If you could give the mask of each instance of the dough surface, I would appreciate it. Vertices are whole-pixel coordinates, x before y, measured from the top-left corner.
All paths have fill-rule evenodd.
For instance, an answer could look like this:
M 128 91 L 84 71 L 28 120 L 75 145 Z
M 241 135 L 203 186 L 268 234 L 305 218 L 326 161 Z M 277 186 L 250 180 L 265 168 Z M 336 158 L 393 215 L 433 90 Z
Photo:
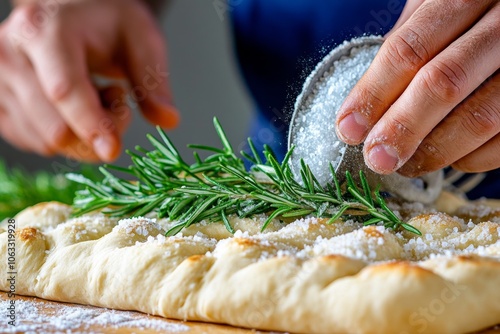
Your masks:
M 259 232 L 265 218 L 232 219 L 231 223 L 237 232 L 233 237 L 220 223 L 195 223 L 180 235 L 166 238 L 164 234 L 172 222 L 150 218 L 112 219 L 97 213 L 70 219 L 71 207 L 51 201 L 28 208 L 16 216 L 16 262 L 17 270 L 16 293 L 58 301 L 79 303 L 118 309 L 139 311 L 171 318 L 221 323 L 259 329 L 303 333 L 462 333 L 477 331 L 500 323 L 500 211 L 479 206 L 454 208 L 454 215 L 432 212 L 416 214 L 421 208 L 400 208 L 401 213 L 413 218 L 408 222 L 422 231 L 422 238 L 406 232 L 396 232 L 375 226 L 365 227 L 355 222 L 337 222 L 327 226 L 325 219 L 308 218 L 285 224 L 274 220 L 263 234 Z M 7 262 L 7 230 L 4 222 L 0 227 L 0 255 L 3 267 Z M 1 270 L 0 290 L 8 291 L 7 270 Z

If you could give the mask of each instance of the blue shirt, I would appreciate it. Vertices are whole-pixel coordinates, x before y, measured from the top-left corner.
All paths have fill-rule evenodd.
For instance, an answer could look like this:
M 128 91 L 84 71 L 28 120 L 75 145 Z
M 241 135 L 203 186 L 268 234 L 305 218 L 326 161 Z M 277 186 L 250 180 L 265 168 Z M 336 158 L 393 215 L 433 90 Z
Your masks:
M 283 158 L 287 148 L 287 131 L 296 96 L 300 93 L 304 80 L 322 58 L 334 47 L 346 40 L 366 34 L 384 34 L 390 30 L 398 19 L 405 4 L 405 0 L 230 0 L 227 7 L 231 14 L 235 49 L 243 77 L 253 97 L 257 112 L 255 120 L 251 127 L 251 136 L 259 151 L 265 143 L 270 146 L 279 158 Z M 500 197 L 500 171 L 488 173 L 481 185 L 468 194 L 471 199 L 481 196 Z

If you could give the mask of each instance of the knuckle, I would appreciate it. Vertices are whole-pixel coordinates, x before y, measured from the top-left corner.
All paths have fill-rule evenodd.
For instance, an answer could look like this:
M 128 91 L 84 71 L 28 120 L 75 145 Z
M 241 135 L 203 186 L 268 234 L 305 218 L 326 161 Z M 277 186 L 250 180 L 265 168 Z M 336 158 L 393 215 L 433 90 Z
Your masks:
M 431 64 L 418 76 L 428 95 L 435 100 L 444 102 L 445 103 L 456 102 L 462 95 L 464 86 L 467 81 L 467 75 L 462 66 L 455 62 L 450 60 L 448 63 L 438 62 L 434 64 Z
M 363 92 L 367 95 L 363 97 L 365 101 L 368 101 L 370 109 L 373 109 L 381 107 L 386 107 L 388 102 L 384 100 L 380 97 L 385 95 L 384 94 L 384 93 L 378 86 L 374 86 L 373 89 L 368 89 Z M 366 114 L 372 118 L 374 117 L 373 112 L 367 112 Z
M 60 9 L 58 6 L 56 11 L 46 8 L 45 4 L 35 3 L 23 5 L 15 8 L 9 18 L 9 26 L 14 32 L 29 35 L 25 37 L 34 37 L 39 32 L 48 30 L 46 28 L 57 27 L 60 31 L 62 27 L 60 20 L 64 18 L 64 15 L 56 15 Z
M 474 104 L 469 112 L 465 115 L 464 120 L 464 125 L 468 131 L 476 137 L 489 137 L 493 134 L 497 133 L 500 126 L 500 118 L 499 111 L 498 107 L 493 106 L 489 101 L 481 101 L 481 103 Z
M 23 5 L 15 8 L 9 18 L 12 25 L 18 28 L 23 27 L 27 25 L 31 26 L 36 25 L 36 18 L 40 13 L 41 9 L 39 5 L 35 4 L 26 4 L 28 5 Z
M 433 140 L 429 138 L 424 141 L 419 148 L 422 152 L 426 159 L 428 171 L 431 169 L 436 170 L 444 167 L 450 163 L 449 158 L 448 159 L 449 154 L 443 146 Z
M 392 118 L 388 126 L 393 134 L 400 136 L 404 136 L 406 138 L 411 138 L 416 137 L 417 133 L 413 129 L 414 123 L 411 118 L 408 114 L 404 115 L 399 115 L 396 117 Z
M 361 114 L 365 116 L 368 121 L 370 125 L 374 125 L 377 119 L 378 114 L 375 110 L 384 110 L 388 108 L 388 103 L 381 98 L 385 93 L 376 85 L 370 85 L 369 89 L 353 90 L 351 94 L 351 98 L 347 102 L 350 110 L 358 110 Z
M 58 15 L 63 6 L 58 3 L 57 8 L 47 8 L 49 5 L 43 2 L 32 2 L 34 3 L 19 6 L 14 9 L 7 21 L 7 30 L 10 43 L 16 48 L 23 44 L 25 48 L 29 48 L 33 44 L 38 44 L 48 38 L 55 40 L 59 40 L 60 38 L 67 30 L 65 19 L 65 15 Z
M 386 60 L 394 67 L 398 67 L 405 66 L 408 71 L 415 72 L 425 64 L 429 59 L 429 53 L 422 37 L 417 31 L 408 27 L 404 29 L 401 29 L 386 40 L 386 52 L 384 53 L 386 56 Z
M 56 103 L 61 102 L 67 99 L 71 94 L 74 90 L 76 86 L 76 82 L 71 79 L 69 75 L 66 76 L 60 75 L 59 78 L 55 78 L 50 82 L 46 83 L 46 90 L 47 98 L 52 101 Z

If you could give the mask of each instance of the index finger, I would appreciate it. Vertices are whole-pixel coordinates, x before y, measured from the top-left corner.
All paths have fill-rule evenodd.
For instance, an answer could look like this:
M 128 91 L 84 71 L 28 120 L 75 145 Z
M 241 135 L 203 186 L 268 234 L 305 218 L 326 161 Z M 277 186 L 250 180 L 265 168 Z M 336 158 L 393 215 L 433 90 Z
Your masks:
M 356 145 L 362 143 L 369 131 L 373 126 L 404 91 L 418 71 L 437 54 L 465 31 L 490 5 L 491 1 L 456 2 L 441 0 L 425 1 L 404 25 L 387 38 L 373 62 L 367 71 L 345 100 L 337 115 L 336 128 L 338 136 L 347 144 Z
M 120 152 L 120 141 L 114 124 L 101 105 L 98 94 L 91 81 L 86 64 L 85 55 L 82 44 L 75 43 L 75 36 L 66 39 L 64 34 L 42 31 L 41 35 L 19 46 L 29 59 L 35 71 L 41 86 L 48 99 L 52 103 L 74 133 L 85 143 L 92 145 L 97 155 L 103 160 L 108 161 L 113 160 Z

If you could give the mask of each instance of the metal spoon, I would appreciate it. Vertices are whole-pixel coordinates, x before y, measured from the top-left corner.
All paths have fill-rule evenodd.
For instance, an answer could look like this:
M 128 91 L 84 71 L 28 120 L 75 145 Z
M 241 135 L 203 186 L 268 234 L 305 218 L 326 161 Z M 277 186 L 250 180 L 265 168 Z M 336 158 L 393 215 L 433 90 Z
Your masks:
M 440 195 L 443 185 L 443 171 L 437 171 L 418 178 L 407 178 L 395 173 L 388 175 L 379 175 L 370 170 L 365 164 L 362 152 L 362 146 L 348 146 L 336 138 L 337 143 L 332 141 L 331 145 L 339 145 L 345 149 L 339 151 L 340 157 L 336 156 L 328 157 L 331 162 L 341 161 L 334 166 L 336 175 L 341 182 L 345 182 L 345 172 L 350 171 L 356 178 L 360 169 L 364 172 L 370 185 L 375 186 L 380 185 L 382 190 L 409 201 L 414 201 L 424 203 L 431 203 Z M 350 57 L 352 49 L 365 46 L 383 45 L 383 38 L 375 36 L 368 36 L 354 39 L 335 48 L 320 62 L 306 80 L 301 93 L 297 98 L 289 128 L 288 149 L 298 144 L 294 141 L 299 130 L 298 119 L 306 117 L 310 109 L 306 108 L 310 101 L 311 96 L 315 94 L 314 90 L 318 81 L 337 71 L 330 71 L 337 61 L 344 57 Z M 291 168 L 295 175 L 300 178 L 299 169 L 301 157 L 296 154 L 292 154 L 290 161 Z M 331 110 L 331 122 L 335 122 L 336 110 Z M 322 164 L 322 171 L 329 172 L 329 166 Z

